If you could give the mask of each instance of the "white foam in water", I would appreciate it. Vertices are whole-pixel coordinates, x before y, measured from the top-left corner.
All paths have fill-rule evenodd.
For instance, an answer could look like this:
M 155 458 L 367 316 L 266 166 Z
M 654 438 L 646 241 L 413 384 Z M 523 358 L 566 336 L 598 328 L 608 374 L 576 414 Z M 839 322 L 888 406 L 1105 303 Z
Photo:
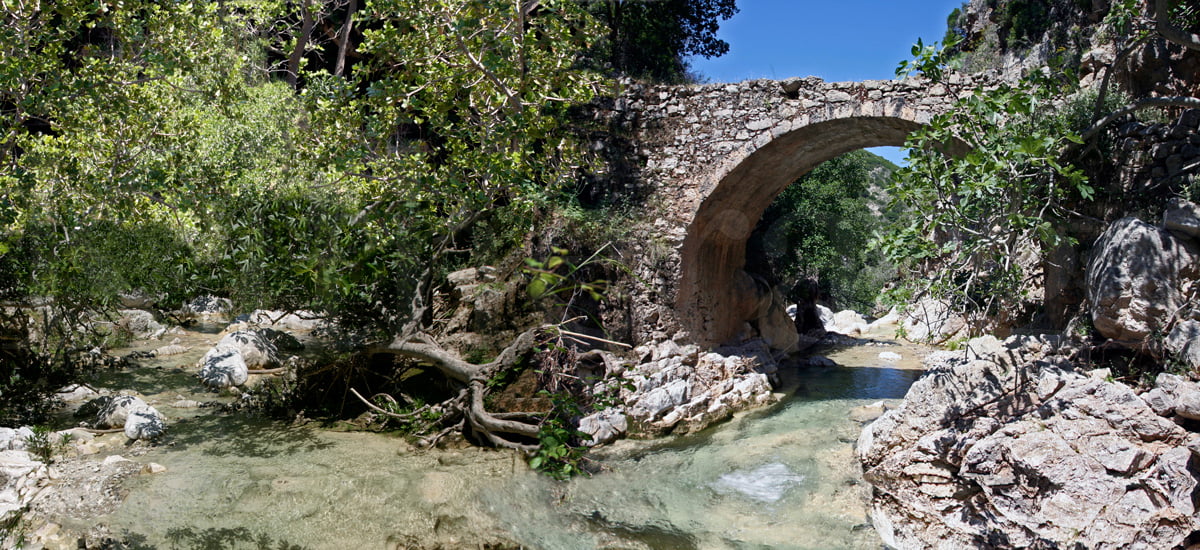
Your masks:
M 774 503 L 781 499 L 787 490 L 803 482 L 806 477 L 790 470 L 786 465 L 779 463 L 771 463 L 759 467 L 753 470 L 738 470 L 721 476 L 711 487 L 719 493 L 724 494 L 738 493 L 753 500 L 765 503 Z

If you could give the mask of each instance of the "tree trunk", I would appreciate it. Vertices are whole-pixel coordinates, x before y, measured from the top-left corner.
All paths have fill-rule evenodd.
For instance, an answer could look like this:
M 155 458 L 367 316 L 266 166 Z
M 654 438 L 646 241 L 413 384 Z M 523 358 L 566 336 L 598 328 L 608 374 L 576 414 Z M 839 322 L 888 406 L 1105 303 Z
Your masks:
M 307 45 L 308 41 L 316 22 L 312 12 L 312 0 L 304 0 L 301 5 L 302 17 L 302 22 L 300 31 L 296 38 L 296 43 L 288 59 L 287 72 L 287 80 L 290 86 L 294 89 L 298 89 L 298 73 Z
M 350 42 L 349 40 L 353 24 L 353 16 L 357 9 L 357 0 L 349 0 L 345 17 L 338 39 L 338 54 L 335 66 L 334 76 L 343 76 L 345 65 L 345 61 Z

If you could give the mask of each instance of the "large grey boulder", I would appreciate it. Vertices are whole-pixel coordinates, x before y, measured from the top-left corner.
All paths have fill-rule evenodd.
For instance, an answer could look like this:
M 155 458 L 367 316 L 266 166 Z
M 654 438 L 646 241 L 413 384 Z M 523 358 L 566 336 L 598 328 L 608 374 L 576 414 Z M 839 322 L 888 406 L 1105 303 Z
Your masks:
M 211 388 L 220 389 L 242 385 L 248 380 L 249 372 L 246 363 L 238 349 L 217 346 L 208 352 L 201 360 L 201 369 L 199 375 L 202 382 Z
M 1086 284 L 1093 325 L 1100 334 L 1108 338 L 1127 341 L 1141 341 L 1160 329 L 1183 305 L 1185 287 L 1193 283 L 1200 274 L 1200 247 L 1194 242 L 1176 237 L 1170 233 L 1133 218 L 1124 218 L 1113 223 L 1096 241 L 1086 271 Z
M 325 324 L 323 317 L 312 312 L 304 311 L 289 312 L 270 310 L 257 310 L 238 320 L 253 326 L 271 328 L 280 330 L 306 332 L 318 329 Z
M 129 334 L 136 339 L 142 339 L 157 338 L 166 332 L 166 328 L 155 320 L 154 315 L 148 311 L 137 309 L 119 310 L 120 317 L 117 322 L 117 326 Z
M 610 442 L 625 434 L 628 430 L 628 422 L 624 413 L 617 407 L 596 412 L 581 419 L 578 430 L 591 436 L 591 440 L 584 443 L 589 446 L 602 444 Z
M 114 396 L 103 396 L 92 400 L 80 407 L 77 416 L 91 417 L 92 427 L 99 429 L 106 429 L 123 427 L 129 415 L 133 411 L 151 407 L 147 403 L 137 396 L 129 395 L 118 395 Z
M 831 321 L 827 322 L 824 321 L 826 330 L 849 336 L 853 336 L 860 335 L 868 330 L 869 324 L 861 314 L 852 310 L 843 310 L 833 314 Z
M 913 342 L 941 343 L 963 333 L 967 328 L 967 323 L 965 318 L 951 307 L 947 302 L 930 298 L 924 298 L 915 303 L 908 306 L 904 313 L 901 323 L 906 339 Z
M 147 406 L 134 410 L 129 413 L 123 426 L 124 434 L 130 439 L 137 440 L 158 438 L 166 432 L 166 425 L 163 416 L 153 407 Z
M 866 480 L 873 486 L 872 519 L 884 542 L 895 548 L 1171 548 L 1180 546 L 1199 526 L 1192 497 L 1198 483 L 1188 468 L 1194 436 L 1154 411 L 1128 387 L 1075 371 L 1064 357 L 1025 353 L 1021 358 L 999 361 L 987 356 L 968 361 L 964 353 L 934 353 L 935 366 L 913 385 L 903 404 L 864 428 L 857 447 Z M 1004 346 L 1009 351 L 1026 348 Z
M 240 330 L 227 334 L 218 341 L 215 348 L 231 349 L 238 351 L 248 369 L 265 369 L 278 367 L 282 362 L 276 342 L 281 339 L 291 337 L 281 332 L 270 329 L 250 329 L 246 330 Z
M 787 313 L 785 298 L 778 289 L 774 289 L 771 294 L 772 300 L 765 313 L 757 319 L 756 323 L 762 337 L 772 349 L 788 352 L 798 351 L 800 339 L 793 320 Z
M 165 420 L 159 411 L 138 397 L 130 395 L 101 396 L 83 405 L 78 413 L 93 417 L 93 427 L 101 429 L 122 428 L 129 439 L 149 439 L 161 436 L 166 430 Z

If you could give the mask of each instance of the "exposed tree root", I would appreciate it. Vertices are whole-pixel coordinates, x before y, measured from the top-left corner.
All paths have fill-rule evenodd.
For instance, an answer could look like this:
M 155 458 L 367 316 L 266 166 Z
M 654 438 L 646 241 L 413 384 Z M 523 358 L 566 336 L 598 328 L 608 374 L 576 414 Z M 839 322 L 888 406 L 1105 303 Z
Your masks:
M 462 420 L 454 427 L 470 433 L 495 446 L 514 449 L 529 453 L 537 449 L 536 441 L 542 417 L 535 413 L 492 413 L 486 410 L 484 401 L 488 391 L 486 380 L 498 372 L 513 366 L 539 343 L 537 337 L 543 327 L 524 331 L 492 361 L 482 364 L 476 364 L 465 361 L 443 348 L 427 335 L 421 334 L 408 338 L 398 338 L 386 347 L 371 350 L 377 353 L 392 353 L 412 358 L 433 365 L 449 378 L 466 385 L 459 395 L 438 405 L 454 419 L 461 414 Z M 415 419 L 425 408 L 409 413 L 392 413 L 374 405 L 356 391 L 350 390 L 370 408 L 387 416 L 407 421 Z M 431 440 L 432 445 L 448 432 L 444 430 Z

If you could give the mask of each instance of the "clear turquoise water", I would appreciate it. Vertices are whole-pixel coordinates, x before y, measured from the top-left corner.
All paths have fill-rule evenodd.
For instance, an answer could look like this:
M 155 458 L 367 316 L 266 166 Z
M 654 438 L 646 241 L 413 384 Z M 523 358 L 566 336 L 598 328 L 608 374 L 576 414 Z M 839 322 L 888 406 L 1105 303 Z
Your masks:
M 785 371 L 787 382 L 796 388 L 779 406 L 742 416 L 700 434 L 660 441 L 624 441 L 595 455 L 605 472 L 561 484 L 529 472 L 523 462 L 510 453 L 479 449 L 421 451 L 385 434 L 331 432 L 238 415 L 189 412 L 171 427 L 171 439 L 138 460 L 166 465 L 166 473 L 138 476 L 127 483 L 128 499 L 116 513 L 100 519 L 116 537 L 144 548 L 353 548 L 466 547 L 506 541 L 541 549 L 657 548 L 880 548 L 880 543 L 867 518 L 868 491 L 862 480 L 852 448 L 862 426 L 848 415 L 857 406 L 901 398 L 919 370 L 882 366 L 874 356 L 888 348 L 861 347 L 830 355 L 845 367 Z M 908 367 L 916 350 L 900 349 Z

